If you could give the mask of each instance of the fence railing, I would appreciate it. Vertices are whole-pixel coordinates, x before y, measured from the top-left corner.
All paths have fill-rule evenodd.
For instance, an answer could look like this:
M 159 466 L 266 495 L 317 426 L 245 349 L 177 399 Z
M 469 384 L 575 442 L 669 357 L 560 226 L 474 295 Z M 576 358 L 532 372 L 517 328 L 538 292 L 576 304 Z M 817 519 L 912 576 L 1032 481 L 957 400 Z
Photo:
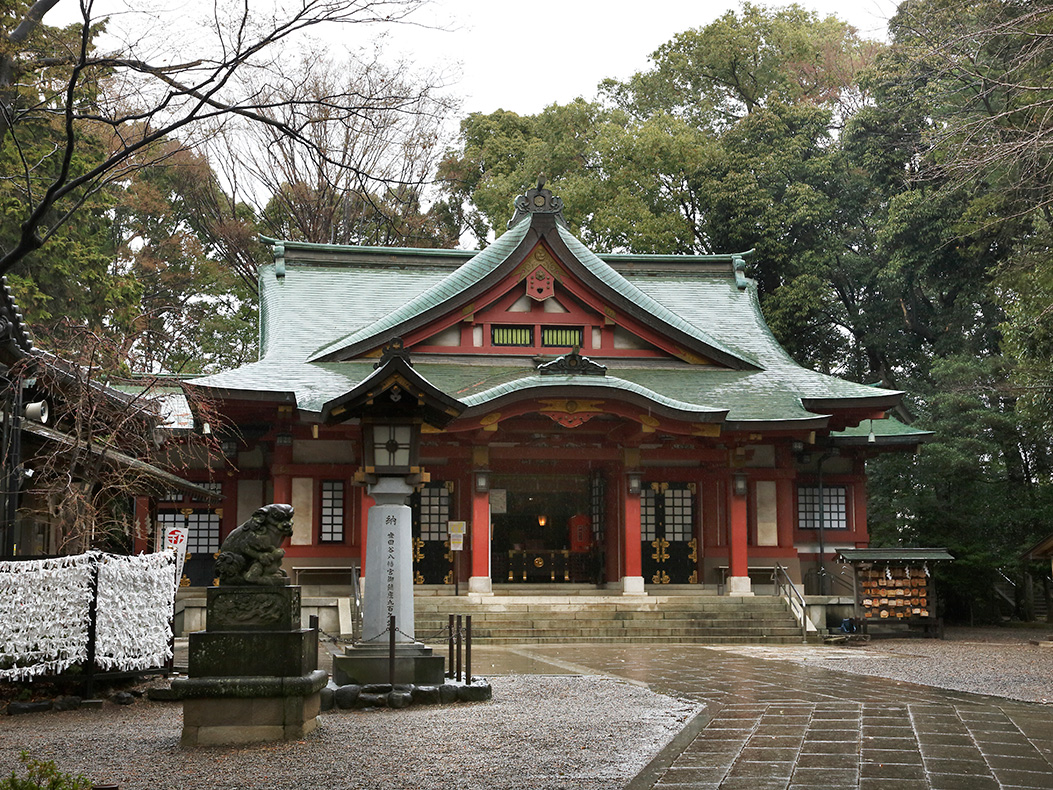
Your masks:
M 783 598 L 788 604 L 790 609 L 801 628 L 802 643 L 808 643 L 808 626 L 810 622 L 807 613 L 807 605 L 803 596 L 789 576 L 785 568 L 777 562 L 772 571 L 772 582 L 777 595 Z

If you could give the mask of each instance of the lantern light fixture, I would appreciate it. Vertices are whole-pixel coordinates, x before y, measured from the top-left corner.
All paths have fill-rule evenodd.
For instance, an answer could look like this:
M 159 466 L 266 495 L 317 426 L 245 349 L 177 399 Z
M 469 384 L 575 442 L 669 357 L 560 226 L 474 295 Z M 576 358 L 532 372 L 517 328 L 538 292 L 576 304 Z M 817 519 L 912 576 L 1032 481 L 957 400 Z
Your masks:
M 627 478 L 628 492 L 631 494 L 640 494 L 642 490 L 642 475 L 638 472 L 629 472 Z
M 733 492 L 735 496 L 740 497 L 746 496 L 748 492 L 748 479 L 746 475 L 742 474 L 737 474 L 733 476 Z
M 399 476 L 413 474 L 419 472 L 419 445 L 420 425 L 412 422 L 389 422 L 379 421 L 364 423 L 366 460 L 366 465 L 371 474 L 383 476 Z

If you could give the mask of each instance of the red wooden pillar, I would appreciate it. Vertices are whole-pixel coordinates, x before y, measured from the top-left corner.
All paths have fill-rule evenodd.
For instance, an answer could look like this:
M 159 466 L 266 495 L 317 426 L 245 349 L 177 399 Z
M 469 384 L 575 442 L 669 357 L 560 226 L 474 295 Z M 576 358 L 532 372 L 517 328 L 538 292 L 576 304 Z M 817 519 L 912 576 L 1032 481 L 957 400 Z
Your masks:
M 748 524 L 747 491 L 736 492 L 736 489 L 747 484 L 745 476 L 740 474 L 732 477 L 729 493 L 729 505 L 728 509 L 730 525 L 729 556 L 729 576 L 727 580 L 727 593 L 732 596 L 753 595 L 748 574 Z M 736 485 L 736 476 L 740 480 Z
M 471 514 L 471 571 L 469 579 L 469 592 L 487 594 L 492 592 L 491 567 L 491 532 L 490 525 L 491 517 L 490 510 L 489 491 L 476 491 L 474 475 L 472 475 Z
M 851 489 L 853 497 L 853 530 L 856 536 L 856 548 L 865 548 L 869 546 L 869 537 L 867 521 L 867 499 L 866 480 L 865 476 L 860 476 L 854 482 Z
M 634 493 L 629 490 L 628 477 L 622 474 L 620 485 L 622 492 L 624 520 L 623 525 L 622 588 L 623 594 L 645 594 L 644 580 L 642 576 L 641 541 L 641 496 L 639 492 Z
M 274 503 L 281 504 L 292 504 L 292 494 L 290 469 L 292 462 L 292 444 L 281 444 L 282 440 L 280 436 L 275 445 L 274 456 L 271 467 L 272 486 Z
M 366 568 L 366 554 L 368 523 L 368 512 L 375 503 L 374 499 L 367 494 L 367 490 L 364 486 L 357 489 L 358 493 L 357 500 L 357 516 L 359 529 L 356 541 L 359 549 L 360 565 L 360 577 L 364 577 Z
M 612 469 L 608 477 L 605 492 L 604 508 L 606 513 L 605 536 L 605 580 L 612 584 L 622 576 L 622 566 L 624 538 L 624 532 L 623 528 L 624 518 L 622 503 L 623 499 L 621 487 L 618 483 L 618 470 Z

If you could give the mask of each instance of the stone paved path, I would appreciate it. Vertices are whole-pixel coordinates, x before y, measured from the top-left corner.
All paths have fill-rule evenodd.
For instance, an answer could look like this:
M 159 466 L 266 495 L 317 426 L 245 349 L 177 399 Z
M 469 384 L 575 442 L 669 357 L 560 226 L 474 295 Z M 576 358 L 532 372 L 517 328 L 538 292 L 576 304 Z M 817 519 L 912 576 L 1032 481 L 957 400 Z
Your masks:
M 646 683 L 656 691 L 705 703 L 707 709 L 629 785 L 628 790 L 823 790 L 856 788 L 860 790 L 988 790 L 1018 788 L 1053 790 L 1053 705 L 1030 704 L 824 669 L 682 646 L 575 645 L 555 647 L 522 648 L 517 652 L 585 671 L 599 672 Z

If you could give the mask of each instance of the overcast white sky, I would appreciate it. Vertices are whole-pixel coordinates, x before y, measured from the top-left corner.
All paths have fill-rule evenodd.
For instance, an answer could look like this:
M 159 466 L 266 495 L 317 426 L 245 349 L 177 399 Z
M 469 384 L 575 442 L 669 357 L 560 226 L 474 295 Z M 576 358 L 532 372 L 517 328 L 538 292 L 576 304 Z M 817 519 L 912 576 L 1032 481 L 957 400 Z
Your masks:
M 401 25 L 392 27 L 384 51 L 406 55 L 422 69 L 445 69 L 456 77 L 449 90 L 463 99 L 462 111 L 489 113 L 499 108 L 530 115 L 553 103 L 565 103 L 577 97 L 594 98 L 596 85 L 604 78 L 624 79 L 647 66 L 648 55 L 679 32 L 706 25 L 729 10 L 739 9 L 738 0 L 462 0 L 432 0 L 418 18 L 421 23 L 441 30 Z M 895 12 L 897 0 L 801 0 L 800 5 L 824 15 L 835 14 L 871 38 L 884 38 L 888 18 Z M 171 0 L 171 4 L 150 0 L 95 0 L 98 13 L 121 7 L 142 8 L 144 4 L 189 7 L 199 2 L 210 6 L 209 0 Z M 59 25 L 76 19 L 78 0 L 62 0 L 44 21 Z M 753 0 L 760 6 L 777 7 L 789 4 L 772 0 Z M 353 30 L 358 47 L 365 44 L 363 28 Z
M 452 32 L 401 30 L 391 35 L 391 46 L 414 54 L 420 65 L 461 62 L 462 76 L 454 91 L 464 97 L 464 111 L 489 113 L 500 108 L 523 114 L 536 113 L 551 103 L 565 103 L 579 96 L 593 98 L 597 84 L 607 76 L 622 80 L 647 67 L 649 55 L 680 31 L 703 26 L 740 5 L 736 0 L 565 0 L 558 2 L 483 0 L 435 0 L 425 15 Z M 896 0 L 803 0 L 798 4 L 824 15 L 835 14 L 869 37 L 884 39 L 888 19 L 896 11 Z M 754 0 L 758 6 L 779 7 L 790 3 Z

